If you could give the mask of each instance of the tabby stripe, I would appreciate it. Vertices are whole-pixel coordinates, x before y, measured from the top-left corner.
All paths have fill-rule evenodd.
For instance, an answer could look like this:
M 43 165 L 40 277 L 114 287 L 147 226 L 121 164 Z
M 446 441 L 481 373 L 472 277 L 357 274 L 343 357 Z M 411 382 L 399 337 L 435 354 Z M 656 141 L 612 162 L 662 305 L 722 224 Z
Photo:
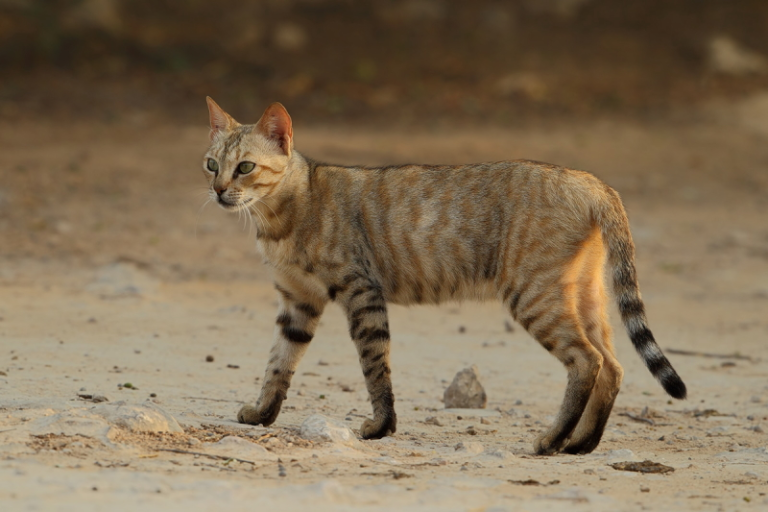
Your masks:
M 532 298 L 525 302 L 521 306 L 521 312 L 529 312 L 533 310 L 535 306 L 539 304 L 543 300 L 547 297 L 547 291 L 542 291 Z
M 363 316 L 369 313 L 386 313 L 386 307 L 382 305 L 369 305 L 356 310 L 350 316 L 354 319 L 359 319 Z
M 296 309 L 297 309 L 305 314 L 309 317 L 314 318 L 319 316 L 320 312 L 316 308 L 311 305 L 307 303 L 301 303 L 296 305 Z
M 283 326 L 282 331 L 283 336 L 288 340 L 295 343 L 309 343 L 312 339 L 312 334 L 300 329 L 293 328 L 288 326 Z
M 369 287 L 367 288 L 359 288 L 353 292 L 352 293 L 349 298 L 349 301 L 351 301 L 355 298 L 363 294 L 372 290 L 373 289 Z
M 513 287 L 511 286 L 506 286 L 503 291 L 502 294 L 502 303 L 506 303 L 511 295 L 513 291 Z
M 619 304 L 619 308 L 622 315 L 629 316 L 641 316 L 645 314 L 644 305 L 639 299 L 635 298 L 631 299 L 622 299 Z
M 335 301 L 337 294 L 343 291 L 344 289 L 343 287 L 335 285 L 333 285 L 328 288 L 328 295 L 331 301 Z
M 535 328 L 535 336 L 537 340 L 549 350 L 552 349 L 547 347 L 544 343 L 550 341 L 550 338 L 553 332 L 564 319 L 562 315 L 550 320 L 547 324 L 539 328 Z
M 510 303 L 510 310 L 513 315 L 513 317 L 516 313 L 516 312 L 520 298 L 521 298 L 522 294 L 521 292 L 517 292 L 513 294 L 512 299 Z
M 370 344 L 379 341 L 388 341 L 390 337 L 390 334 L 388 330 L 382 329 L 365 328 L 355 337 L 365 344 Z
M 358 318 L 354 318 L 350 323 L 349 332 L 350 332 L 350 336 L 354 339 L 358 338 L 355 334 L 360 326 L 361 322 L 362 324 L 362 319 Z
M 287 313 L 281 313 L 277 318 L 276 324 L 286 326 L 290 324 L 292 320 L 291 316 Z

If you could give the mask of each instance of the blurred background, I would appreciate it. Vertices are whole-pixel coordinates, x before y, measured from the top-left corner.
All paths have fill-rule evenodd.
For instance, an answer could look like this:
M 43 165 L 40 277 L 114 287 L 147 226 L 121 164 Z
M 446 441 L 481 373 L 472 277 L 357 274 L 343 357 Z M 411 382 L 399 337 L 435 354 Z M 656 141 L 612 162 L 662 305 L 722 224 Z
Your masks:
M 620 191 L 632 214 L 638 209 L 657 231 L 637 243 L 668 274 L 706 268 L 700 257 L 715 246 L 761 264 L 768 262 L 768 232 L 763 229 L 768 197 L 768 2 L 762 0 L 375 0 L 364 2 L 344 0 L 0 0 L 0 261 L 44 261 L 39 273 L 62 261 L 92 269 L 120 259 L 167 278 L 269 276 L 254 255 L 252 227 L 205 203 L 207 195 L 200 159 L 206 148 L 208 117 L 204 99 L 208 94 L 241 122 L 254 123 L 270 101 L 283 101 L 294 119 L 297 149 L 317 159 L 348 164 L 377 164 L 407 162 L 449 163 L 530 158 L 591 171 Z M 733 221 L 742 223 L 742 235 L 728 232 Z M 754 220 L 756 232 L 745 229 L 746 218 Z M 678 224 L 687 216 L 696 228 Z
M 203 96 L 210 95 L 231 111 L 252 116 L 268 102 L 280 100 L 305 121 L 356 123 L 435 123 L 472 122 L 512 124 L 539 119 L 611 115 L 648 116 L 718 98 L 733 98 L 768 87 L 768 2 L 757 0 L 375 0 L 363 2 L 337 0 L 0 0 L 0 116 L 10 119 L 28 115 L 95 117 L 114 122 L 122 116 L 164 115 L 174 119 L 199 119 Z

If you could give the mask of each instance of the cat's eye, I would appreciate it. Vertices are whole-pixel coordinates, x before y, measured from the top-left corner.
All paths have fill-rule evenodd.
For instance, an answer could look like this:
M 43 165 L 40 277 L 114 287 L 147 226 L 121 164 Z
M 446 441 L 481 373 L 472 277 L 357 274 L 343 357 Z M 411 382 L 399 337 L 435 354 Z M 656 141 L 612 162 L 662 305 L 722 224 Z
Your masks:
M 219 168 L 219 166 L 217 162 L 213 159 L 209 158 L 207 162 L 207 167 L 209 171 L 214 172 L 218 172 Z
M 241 162 L 238 166 L 238 172 L 241 174 L 247 174 L 251 172 L 255 168 L 255 164 L 251 162 Z

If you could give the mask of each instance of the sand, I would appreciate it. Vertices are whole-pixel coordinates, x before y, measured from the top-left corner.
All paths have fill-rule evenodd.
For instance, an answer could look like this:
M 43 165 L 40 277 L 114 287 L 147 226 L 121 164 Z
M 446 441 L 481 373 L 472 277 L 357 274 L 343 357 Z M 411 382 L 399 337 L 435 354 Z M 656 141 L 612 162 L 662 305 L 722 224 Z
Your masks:
M 296 145 L 302 152 L 327 161 L 372 163 L 417 161 L 450 163 L 527 157 L 590 170 L 616 188 L 625 200 L 638 249 L 638 271 L 652 329 L 664 349 L 693 352 L 668 355 L 690 390 L 687 401 L 670 400 L 642 365 L 612 310 L 616 350 L 627 374 L 601 445 L 591 455 L 536 457 L 531 445 L 559 408 L 566 380 L 563 367 L 505 315 L 499 304 L 449 304 L 439 307 L 391 307 L 393 381 L 400 424 L 394 437 L 363 442 L 353 435 L 370 409 L 359 365 L 339 307 L 329 307 L 294 380 L 280 417 L 270 428 L 238 425 L 234 417 L 241 404 L 255 401 L 265 366 L 277 306 L 268 270 L 257 256 L 249 223 L 207 204 L 200 162 L 208 134 L 204 126 L 175 126 L 145 118 L 110 125 L 82 123 L 64 127 L 42 121 L 0 125 L 0 372 L 0 502 L 3 510 L 254 510 L 510 510 L 759 510 L 768 506 L 768 134 L 757 100 L 713 107 L 644 123 L 614 120 L 559 124 L 528 129 L 473 129 L 414 132 L 358 130 L 296 125 Z M 488 407 L 481 410 L 445 410 L 441 397 L 457 371 L 475 364 L 488 394 Z M 300 428 L 310 416 L 339 434 L 331 441 L 304 439 Z M 649 460 L 675 470 L 648 474 L 616 469 L 610 464 Z

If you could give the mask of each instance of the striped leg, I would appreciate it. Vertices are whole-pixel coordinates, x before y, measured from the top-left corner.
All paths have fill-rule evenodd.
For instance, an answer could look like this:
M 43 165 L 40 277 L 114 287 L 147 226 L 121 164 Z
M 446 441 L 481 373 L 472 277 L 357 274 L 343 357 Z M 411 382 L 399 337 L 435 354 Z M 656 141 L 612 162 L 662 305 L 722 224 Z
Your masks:
M 339 298 L 347 312 L 351 337 L 356 346 L 373 409 L 373 419 L 365 419 L 360 430 L 363 439 L 379 439 L 396 431 L 396 415 L 394 407 L 394 398 L 390 376 L 391 372 L 389 362 L 390 334 L 386 306 L 380 287 L 362 279 L 352 283 Z
M 279 313 L 274 336 L 275 341 L 272 348 L 260 396 L 255 406 L 244 405 L 238 413 L 238 422 L 266 426 L 273 423 L 279 414 L 282 402 L 287 396 L 287 391 L 297 366 L 312 339 L 324 306 L 323 304 L 312 304 L 297 299 L 289 292 L 277 286 L 277 290 L 281 292 Z
M 530 287 L 533 291 L 529 293 L 513 294 L 511 303 L 513 312 L 523 327 L 546 349 L 561 361 L 568 371 L 568 382 L 563 402 L 556 418 L 550 429 L 538 437 L 534 444 L 535 453 L 543 455 L 555 453 L 561 450 L 578 423 L 585 409 L 603 363 L 603 357 L 589 342 L 581 326 L 575 309 L 562 298 L 569 296 L 564 287 L 549 283 L 540 283 Z
M 587 337 L 594 348 L 598 350 L 603 357 L 603 365 L 583 415 L 564 449 L 568 453 L 589 453 L 595 449 L 600 441 L 622 382 L 623 370 L 615 357 L 611 340 L 611 330 L 605 310 L 606 296 L 601 273 L 597 274 L 581 284 L 578 311 Z

